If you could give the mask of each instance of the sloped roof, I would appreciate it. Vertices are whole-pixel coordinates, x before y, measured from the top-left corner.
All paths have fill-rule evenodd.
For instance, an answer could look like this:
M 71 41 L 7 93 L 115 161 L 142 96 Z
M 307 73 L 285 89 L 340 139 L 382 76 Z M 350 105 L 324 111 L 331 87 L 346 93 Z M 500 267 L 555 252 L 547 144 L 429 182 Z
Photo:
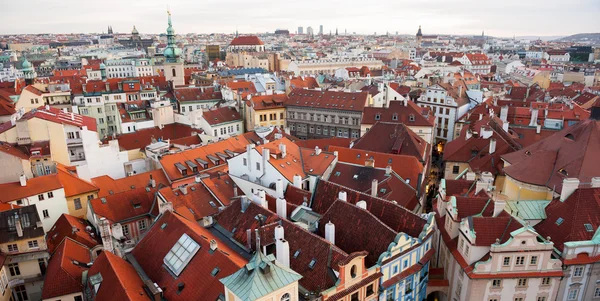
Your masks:
M 202 114 L 203 118 L 211 125 L 218 125 L 224 123 L 232 122 L 237 121 L 241 121 L 242 119 L 239 113 L 235 108 L 231 107 L 222 107 L 218 108 L 214 108 L 207 111 L 203 111 Z
M 367 102 L 368 92 L 351 92 L 329 91 L 320 91 L 300 89 L 297 88 L 291 91 L 288 96 L 288 100 L 285 102 L 286 106 L 292 106 L 318 108 L 335 110 L 354 111 L 362 112 Z
M 574 242 L 590 240 L 592 239 L 600 226 L 600 188 L 580 188 L 573 192 L 563 203 L 558 199 L 554 199 L 545 208 L 546 218 L 535 226 L 536 231 L 544 238 L 549 236 L 557 249 L 562 251 L 566 242 Z M 589 224 L 591 228 L 591 232 L 586 229 L 585 224 Z
M 137 130 L 136 132 L 120 135 L 115 139 L 119 141 L 119 147 L 124 150 L 142 149 L 151 144 L 153 139 L 166 141 L 170 139 L 174 140 L 181 138 L 189 137 L 202 131 L 198 129 L 194 129 L 190 126 L 177 123 L 164 125 L 162 129 L 158 127 L 154 127 L 150 128 Z M 107 141 L 112 140 L 112 137 L 108 137 L 104 142 L 107 143 Z
M 230 45 L 240 46 L 245 45 L 264 45 L 264 44 L 257 36 L 251 35 L 249 36 L 239 36 L 233 39 L 230 43 Z
M 497 217 L 481 216 L 469 217 L 472 229 L 476 234 L 476 240 L 474 244 L 476 246 L 484 246 L 488 247 L 496 242 L 497 238 L 500 243 L 504 243 L 511 237 L 510 233 L 524 226 L 517 220 L 504 211 L 502 211 Z
M 60 243 L 67 239 L 67 238 L 77 242 L 80 244 L 85 246 L 90 249 L 99 244 L 99 242 L 97 238 L 91 235 L 92 234 L 85 229 L 88 225 L 87 221 L 81 218 L 78 218 L 65 213 L 60 216 L 47 234 L 46 241 L 49 253 L 52 254 Z
M 162 170 L 158 169 L 147 172 L 134 175 L 119 179 L 114 179 L 107 175 L 100 176 L 92 179 L 91 180 L 94 185 L 100 189 L 98 192 L 98 197 L 103 197 L 119 193 L 138 188 L 147 187 L 150 185 L 150 180 L 151 178 L 155 180 L 157 186 L 161 184 L 165 185 L 169 184 L 168 180 Z
M 411 130 L 405 124 L 382 122 L 378 122 L 371 127 L 369 131 L 355 142 L 353 148 L 386 153 L 390 153 L 414 156 L 420 161 L 425 160 L 426 152 L 428 145 L 426 141 Z
M 244 267 L 233 274 L 220 280 L 222 284 L 235 294 L 237 298 L 243 301 L 251 301 L 256 300 L 291 284 L 302 278 L 301 275 L 286 267 L 281 265 L 277 262 L 272 254 L 267 256 L 260 252 L 255 252 L 254 255 Z
M 53 174 L 27 179 L 26 186 L 21 186 L 19 182 L 0 184 L 0 191 L 3 191 L 0 195 L 0 202 L 5 203 L 22 199 L 28 197 L 37 195 L 51 191 L 62 189 L 63 187 L 62 183 L 61 183 L 57 174 Z
M 76 174 L 71 173 L 63 164 L 57 163 L 57 174 L 59 179 L 63 186 L 65 192 L 65 196 L 70 197 L 80 195 L 86 193 L 92 193 L 99 190 L 98 188 L 91 183 L 79 178 Z
M 183 194 L 180 189 L 174 189 L 170 187 L 165 187 L 159 190 L 160 195 L 168 202 L 171 202 L 175 211 L 183 216 L 188 217 L 191 213 L 192 221 L 199 220 L 206 216 L 210 216 L 218 213 L 218 209 L 221 205 L 210 193 L 204 185 L 196 183 L 192 183 L 187 186 L 187 194 Z
M 142 280 L 132 265 L 123 259 L 110 252 L 102 251 L 88 272 L 88 278 L 95 275 L 100 274 L 102 278 L 101 284 L 95 296 L 95 301 L 109 301 L 113 300 L 134 301 L 147 301 L 149 299 L 144 290 L 144 285 Z
M 86 264 L 91 262 L 90 251 L 88 248 L 68 238 L 60 244 L 48 263 L 43 287 L 42 296 L 43 299 L 55 298 L 66 295 L 82 292 L 83 287 L 82 282 L 82 273 L 89 269 L 76 263 Z
M 435 122 L 435 115 L 428 109 L 417 106 L 413 101 L 408 100 L 406 106 L 404 106 L 403 101 L 390 101 L 388 108 L 365 107 L 362 120 L 361 121 L 362 124 L 374 124 L 379 121 L 397 123 L 402 123 L 408 126 L 414 126 L 433 127 Z
M 577 178 L 582 182 L 590 182 L 592 177 L 600 176 L 600 160 L 597 160 L 597 156 L 600 152 L 600 120 L 587 119 L 552 135 L 547 138 L 518 151 L 504 155 L 501 157 L 512 165 L 503 168 L 505 173 L 516 180 L 535 185 L 544 186 L 559 192 L 562 190 L 562 183 L 564 178 Z
M 157 206 L 154 206 L 155 194 L 155 189 L 151 189 L 142 187 L 94 199 L 89 202 L 91 206 L 94 214 L 105 218 L 114 223 L 120 222 L 124 220 L 144 215 L 151 214 L 152 212 L 157 213 Z
M 194 221 L 190 221 L 173 212 L 167 211 L 154 224 L 131 253 L 145 272 L 163 291 L 164 298 L 170 300 L 216 300 L 218 296 L 225 291 L 219 279 L 230 275 L 236 272 L 248 262 L 207 230 Z M 201 247 L 177 277 L 173 277 L 163 263 L 164 258 L 183 234 L 186 234 Z M 210 251 L 210 240 L 214 240 L 218 243 L 216 251 Z M 178 286 L 181 282 L 185 286 L 178 294 Z M 215 268 L 220 269 L 215 276 L 211 275 Z

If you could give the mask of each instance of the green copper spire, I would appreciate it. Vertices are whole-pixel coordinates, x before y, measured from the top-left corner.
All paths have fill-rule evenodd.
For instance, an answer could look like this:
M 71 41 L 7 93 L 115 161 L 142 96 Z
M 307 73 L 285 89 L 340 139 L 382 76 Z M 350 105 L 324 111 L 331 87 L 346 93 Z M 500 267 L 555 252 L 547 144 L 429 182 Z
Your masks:
M 167 63 L 174 63 L 178 62 L 181 54 L 181 49 L 177 48 L 175 37 L 175 32 L 172 26 L 171 15 L 170 11 L 168 9 L 168 21 L 167 36 L 168 44 L 163 53 Z

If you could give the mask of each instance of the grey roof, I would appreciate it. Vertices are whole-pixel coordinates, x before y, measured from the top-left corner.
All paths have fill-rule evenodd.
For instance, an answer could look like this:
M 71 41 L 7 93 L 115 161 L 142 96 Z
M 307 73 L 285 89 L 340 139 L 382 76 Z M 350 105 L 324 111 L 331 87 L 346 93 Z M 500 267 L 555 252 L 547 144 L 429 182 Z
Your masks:
M 233 274 L 220 280 L 226 288 L 233 292 L 238 297 L 243 301 L 250 301 L 255 300 L 282 288 L 301 279 L 301 275 L 286 267 L 279 265 L 272 254 L 267 256 L 260 252 L 256 252 L 255 254 L 245 266 Z
M 15 241 L 22 240 L 44 236 L 44 231 L 41 225 L 39 216 L 35 205 L 27 206 L 0 212 L 0 243 L 5 243 Z M 23 235 L 19 238 L 15 227 L 10 225 L 15 221 L 16 215 L 20 219 L 23 231 Z
M 511 214 L 511 215 L 516 216 L 525 220 L 541 220 L 546 218 L 545 207 L 551 202 L 547 200 L 521 200 L 519 201 L 508 201 L 507 206 L 505 210 Z

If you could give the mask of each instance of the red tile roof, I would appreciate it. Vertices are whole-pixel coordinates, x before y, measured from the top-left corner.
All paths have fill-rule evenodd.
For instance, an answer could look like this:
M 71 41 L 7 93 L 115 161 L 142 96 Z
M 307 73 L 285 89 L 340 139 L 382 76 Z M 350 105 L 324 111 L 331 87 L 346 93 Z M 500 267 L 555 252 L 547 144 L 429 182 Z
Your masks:
M 389 107 L 387 108 L 365 107 L 361 123 L 369 125 L 374 124 L 378 121 L 396 123 L 402 123 L 409 126 L 433 127 L 435 122 L 435 115 L 428 109 L 417 106 L 413 101 L 407 100 L 407 106 L 404 105 L 402 101 L 390 101 Z
M 243 121 L 239 113 L 235 108 L 231 107 L 220 107 L 218 108 L 212 108 L 207 111 L 203 111 L 202 114 L 203 118 L 211 125 L 219 125 L 225 123 L 233 122 L 238 121 Z
M 66 124 L 81 127 L 87 126 L 87 129 L 91 131 L 97 131 L 96 119 L 91 117 L 81 115 L 72 113 L 66 113 L 61 110 L 57 108 L 52 107 L 46 108 L 45 106 L 41 106 L 26 113 L 22 116 L 20 120 L 28 120 L 34 118 L 40 119 L 52 122 L 62 124 Z M 10 126 L 10 120 L 8 123 Z M 5 131 L 4 126 L 2 127 Z
M 145 272 L 163 291 L 164 298 L 170 300 L 216 300 L 218 296 L 224 292 L 224 288 L 219 279 L 233 274 L 248 262 L 207 230 L 194 221 L 190 221 L 174 213 L 167 211 L 150 229 L 131 253 Z M 201 246 L 196 254 L 177 277 L 173 277 L 163 262 L 165 257 L 175 243 L 185 233 Z M 210 251 L 210 240 L 216 240 L 217 248 L 214 252 Z M 218 267 L 220 272 L 215 276 L 211 275 L 212 270 Z M 182 291 L 178 293 L 178 284 L 183 282 L 184 286 Z
M 283 104 L 288 98 L 286 94 L 274 94 L 270 95 L 264 95 L 252 96 L 251 100 L 246 101 L 246 105 L 251 106 L 254 110 L 258 111 L 263 110 L 269 110 L 277 108 L 283 108 Z
M 0 191 L 3 191 L 0 195 L 0 202 L 5 203 L 22 199 L 28 197 L 64 188 L 56 174 L 52 174 L 29 179 L 27 181 L 26 186 L 21 186 L 19 182 L 0 184 Z
M 67 169 L 63 164 L 57 163 L 57 174 L 59 179 L 63 186 L 65 193 L 65 197 L 70 197 L 80 195 L 86 193 L 92 193 L 99 190 L 98 188 L 91 183 L 79 178 L 78 176 Z
M 510 233 L 523 227 L 521 223 L 504 211 L 502 211 L 501 214 L 495 217 L 490 217 L 476 216 L 472 217 L 472 222 L 471 226 L 476 234 L 475 246 L 484 246 L 488 247 L 496 242 L 497 238 L 501 244 L 505 242 L 511 237 Z
M 378 122 L 371 127 L 369 131 L 356 141 L 353 148 L 384 153 L 389 153 L 414 156 L 420 161 L 425 161 L 427 155 L 428 143 L 411 130 L 405 124 L 382 122 Z
M 59 245 L 56 251 L 51 258 L 48 264 L 44 281 L 42 296 L 43 299 L 55 298 L 71 294 L 82 292 L 83 287 L 82 282 L 82 273 L 88 269 L 77 264 L 78 262 L 84 265 L 91 262 L 90 252 L 88 248 L 68 238 Z
M 19 158 L 23 160 L 29 160 L 29 156 L 18 148 L 12 145 L 5 142 L 0 142 L 0 152 Z
M 292 106 L 318 108 L 345 111 L 357 111 L 362 112 L 367 102 L 368 92 L 350 92 L 328 91 L 320 91 L 301 89 L 295 89 L 290 92 L 286 106 Z
M 102 281 L 94 300 L 99 301 L 110 301 L 114 300 L 133 301 L 147 301 L 149 299 L 144 290 L 144 283 L 132 265 L 116 255 L 106 251 L 102 251 L 88 272 L 88 277 L 99 274 L 102 276 Z
M 187 194 L 183 194 L 180 189 L 174 189 L 170 187 L 165 187 L 159 190 L 160 195 L 168 202 L 172 202 L 175 212 L 187 217 L 190 213 L 193 221 L 199 220 L 206 216 L 210 216 L 218 213 L 218 209 L 221 205 L 210 193 L 204 185 L 196 183 L 193 183 L 186 186 Z
M 85 246 L 90 249 L 99 244 L 98 240 L 93 233 L 91 227 L 89 231 L 86 229 L 89 225 L 86 220 L 66 214 L 62 214 L 57 220 L 46 236 L 46 241 L 49 253 L 52 254 L 60 243 L 61 243 L 68 238 L 79 243 L 80 244 Z
M 104 217 L 113 223 L 115 223 L 141 216 L 147 215 L 153 212 L 158 214 L 156 205 L 155 207 L 155 190 L 151 189 L 148 192 L 146 187 L 142 187 L 111 195 L 97 198 L 90 201 L 90 204 L 95 215 L 99 216 L 99 218 Z
M 169 185 L 169 182 L 162 170 L 159 169 L 151 171 L 119 179 L 114 179 L 107 175 L 101 176 L 91 179 L 92 183 L 99 188 L 98 197 L 103 197 L 127 191 L 138 188 L 147 187 L 150 185 L 150 178 L 154 179 L 157 187 L 161 184 L 165 185 Z
M 550 237 L 556 248 L 562 252 L 565 243 L 591 240 L 600 226 L 600 188 L 580 188 L 573 192 L 563 203 L 558 199 L 554 199 L 545 208 L 546 218 L 535 226 L 536 231 L 543 237 Z M 591 232 L 586 229 L 585 224 L 589 224 L 592 228 Z M 562 219 L 562 223 L 558 222 L 559 217 Z
M 353 138 L 349 138 L 331 137 L 333 138 L 311 139 L 303 140 L 297 139 L 293 142 L 300 147 L 312 149 L 318 147 L 323 150 L 329 150 L 329 148 L 336 146 L 345 148 L 350 146 L 351 142 L 352 142 Z
M 578 178 L 582 182 L 590 182 L 592 177 L 600 175 L 600 161 L 595 159 L 600 152 L 600 120 L 587 119 L 556 133 L 549 137 L 519 151 L 503 155 L 502 158 L 511 164 L 503 169 L 505 173 L 516 180 L 535 185 L 545 186 L 560 192 L 562 188 L 563 178 Z
M 314 89 L 319 88 L 319 85 L 316 79 L 317 78 L 307 76 L 305 77 L 296 77 L 291 79 L 290 82 L 290 87 L 293 89 L 297 88 L 301 88 Z
M 211 100 L 221 100 L 222 98 L 221 92 L 216 92 L 213 87 L 179 87 L 174 89 L 174 95 L 177 101 L 181 103 L 184 102 L 206 101 Z
M 239 36 L 233 39 L 230 43 L 230 45 L 240 46 L 245 45 L 264 45 L 264 43 L 256 36 L 253 35 L 249 36 Z
M 171 139 L 175 140 L 176 139 L 189 137 L 202 132 L 201 130 L 195 129 L 187 125 L 176 123 L 164 125 L 162 129 L 158 127 L 138 130 L 136 132 L 120 135 L 116 138 L 119 142 L 119 147 L 124 150 L 142 149 L 151 144 L 153 139 L 165 141 Z M 104 140 L 105 143 L 113 139 L 110 137 Z

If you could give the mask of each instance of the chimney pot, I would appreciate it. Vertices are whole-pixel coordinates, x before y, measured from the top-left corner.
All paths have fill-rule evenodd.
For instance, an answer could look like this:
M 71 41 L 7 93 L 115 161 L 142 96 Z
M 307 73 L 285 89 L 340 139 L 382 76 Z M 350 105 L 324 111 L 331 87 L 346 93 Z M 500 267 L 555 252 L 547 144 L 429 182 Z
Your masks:
M 344 191 L 340 191 L 338 195 L 338 199 L 340 199 L 342 201 L 347 201 L 347 193 Z

